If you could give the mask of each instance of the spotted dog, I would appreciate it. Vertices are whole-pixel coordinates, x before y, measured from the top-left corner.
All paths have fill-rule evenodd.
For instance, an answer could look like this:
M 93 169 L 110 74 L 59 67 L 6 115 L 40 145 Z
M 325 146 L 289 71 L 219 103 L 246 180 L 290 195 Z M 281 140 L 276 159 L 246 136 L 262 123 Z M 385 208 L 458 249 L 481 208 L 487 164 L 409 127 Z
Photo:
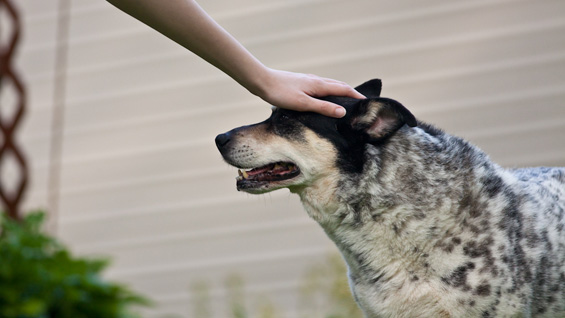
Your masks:
M 236 189 L 259 195 L 282 187 L 298 194 L 308 214 L 317 221 L 340 250 L 348 266 L 350 284 L 355 299 L 367 317 L 565 317 L 565 168 L 504 169 L 491 161 L 487 155 L 467 142 L 417 120 L 405 107 L 395 100 L 380 97 L 381 80 L 372 80 L 356 88 L 368 99 L 361 100 L 339 97 L 324 98 L 347 108 L 347 115 L 339 120 L 317 114 L 275 109 L 268 119 L 257 124 L 237 128 L 216 137 L 216 144 L 226 162 L 240 169 Z

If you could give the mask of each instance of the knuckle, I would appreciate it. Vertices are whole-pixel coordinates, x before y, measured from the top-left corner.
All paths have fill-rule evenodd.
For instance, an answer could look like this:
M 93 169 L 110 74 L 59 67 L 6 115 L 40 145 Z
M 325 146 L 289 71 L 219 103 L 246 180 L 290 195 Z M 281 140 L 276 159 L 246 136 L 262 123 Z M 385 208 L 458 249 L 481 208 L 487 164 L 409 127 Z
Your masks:
M 311 97 L 310 97 L 306 95 L 299 95 L 296 101 L 298 106 L 301 108 L 305 110 L 309 110 L 311 107 Z

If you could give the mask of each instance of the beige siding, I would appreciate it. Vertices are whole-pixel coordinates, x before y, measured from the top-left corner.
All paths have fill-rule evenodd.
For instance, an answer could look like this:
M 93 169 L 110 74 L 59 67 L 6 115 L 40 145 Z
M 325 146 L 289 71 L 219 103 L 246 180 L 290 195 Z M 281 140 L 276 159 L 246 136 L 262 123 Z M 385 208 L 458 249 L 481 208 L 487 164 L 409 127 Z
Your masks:
M 202 279 L 211 281 L 217 317 L 225 316 L 222 283 L 230 273 L 240 273 L 247 281 L 249 294 L 267 297 L 289 317 L 296 317 L 298 288 L 306 268 L 322 260 L 334 248 L 318 226 L 305 215 L 296 197 L 284 190 L 260 197 L 235 192 L 235 171 L 223 163 L 212 141 L 216 134 L 237 126 L 265 119 L 271 109 L 214 68 L 167 39 L 103 1 L 73 0 L 70 9 L 70 30 L 63 43 L 56 43 L 59 2 L 26 0 L 21 2 L 26 32 L 18 63 L 28 81 L 30 105 L 21 138 L 31 159 L 32 180 L 26 203 L 27 208 L 47 207 L 51 117 L 53 113 L 56 47 L 68 44 L 64 104 L 60 193 L 57 210 L 52 215 L 58 236 L 80 254 L 110 256 L 115 260 L 107 276 L 127 283 L 156 300 L 158 306 L 147 313 L 147 317 L 158 317 L 170 312 L 187 318 L 191 314 L 189 284 Z M 384 79 L 383 95 L 400 100 L 419 118 L 469 139 L 492 155 L 497 162 L 507 166 L 565 165 L 565 3 L 561 0 L 485 1 L 263 0 L 201 0 L 201 5 L 262 61 L 271 67 L 341 79 L 355 85 L 374 77 Z
M 46 208 L 48 183 L 50 136 L 54 87 L 57 22 L 57 11 L 58 7 L 56 1 L 36 1 L 28 0 L 15 2 L 20 11 L 23 34 L 17 54 L 15 66 L 20 72 L 23 80 L 27 87 L 27 109 L 22 122 L 22 127 L 19 133 L 18 139 L 23 145 L 25 153 L 29 161 L 28 165 L 30 177 L 28 185 L 24 209 Z

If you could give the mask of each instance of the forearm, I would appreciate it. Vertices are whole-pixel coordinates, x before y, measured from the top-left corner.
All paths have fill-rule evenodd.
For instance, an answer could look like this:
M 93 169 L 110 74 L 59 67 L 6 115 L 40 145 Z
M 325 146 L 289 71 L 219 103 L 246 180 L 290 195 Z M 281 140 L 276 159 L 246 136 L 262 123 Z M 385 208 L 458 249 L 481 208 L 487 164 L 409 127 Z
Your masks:
M 345 114 L 345 109 L 335 104 L 313 98 L 315 97 L 332 95 L 337 96 L 347 96 L 355 98 L 365 98 L 345 83 L 312 75 L 279 71 L 267 68 L 251 54 L 236 40 L 203 11 L 194 0 L 108 0 L 110 3 L 188 49 L 227 74 L 251 92 L 271 104 L 283 108 L 301 111 L 313 111 L 330 116 L 341 117 Z
M 204 12 L 194 0 L 107 0 L 113 5 L 156 30 L 199 56 L 227 74 L 254 94 L 260 94 L 261 89 L 260 84 L 265 81 L 269 70 L 227 32 Z

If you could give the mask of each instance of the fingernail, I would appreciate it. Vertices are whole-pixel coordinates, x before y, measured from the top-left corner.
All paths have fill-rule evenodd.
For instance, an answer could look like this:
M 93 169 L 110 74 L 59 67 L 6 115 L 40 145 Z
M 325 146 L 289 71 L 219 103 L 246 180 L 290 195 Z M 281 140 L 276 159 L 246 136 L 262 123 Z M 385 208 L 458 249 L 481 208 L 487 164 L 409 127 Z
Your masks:
M 337 117 L 341 117 L 345 116 L 346 112 L 346 111 L 343 107 L 339 107 L 335 109 L 335 112 L 334 112 Z

